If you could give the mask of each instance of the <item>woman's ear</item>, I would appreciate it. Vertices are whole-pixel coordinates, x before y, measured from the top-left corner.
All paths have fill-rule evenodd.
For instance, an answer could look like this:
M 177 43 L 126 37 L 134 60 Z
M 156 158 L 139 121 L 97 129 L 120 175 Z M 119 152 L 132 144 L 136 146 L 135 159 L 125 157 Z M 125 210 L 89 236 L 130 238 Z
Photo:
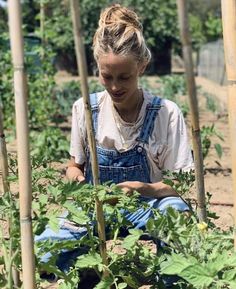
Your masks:
M 144 72 L 147 66 L 147 63 L 145 62 L 141 64 L 140 63 L 139 72 L 139 76 L 141 76 Z

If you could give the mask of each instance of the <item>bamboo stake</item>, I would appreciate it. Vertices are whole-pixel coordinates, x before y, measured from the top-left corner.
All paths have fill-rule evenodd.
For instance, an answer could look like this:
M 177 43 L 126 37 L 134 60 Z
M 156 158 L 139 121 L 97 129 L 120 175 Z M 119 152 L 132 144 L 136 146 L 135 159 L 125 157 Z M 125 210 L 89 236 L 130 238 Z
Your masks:
M 8 179 L 8 161 L 6 144 L 4 132 L 3 117 L 3 113 L 2 104 L 0 100 L 0 168 L 2 172 L 2 174 L 3 192 L 5 193 L 9 192 L 10 195 L 10 185 Z M 17 288 L 21 286 L 20 278 L 19 275 L 19 271 L 13 266 L 15 265 L 11 265 L 9 269 L 10 270 L 9 275 L 11 275 L 10 277 L 13 281 L 15 287 Z M 10 217 L 7 221 L 8 225 L 8 233 L 10 237 L 11 235 L 11 219 Z M 9 253 L 10 258 L 12 258 L 13 253 L 11 249 Z
M 0 100 L 0 166 L 2 173 L 3 191 L 6 192 L 4 193 L 9 192 L 8 171 L 8 167 L 7 152 L 5 138 L 3 126 L 3 118 L 2 105 Z
M 222 17 L 223 25 L 224 50 L 225 54 L 226 69 L 228 81 L 228 108 L 229 120 L 230 138 L 231 148 L 232 170 L 233 185 L 234 201 L 234 224 L 236 224 L 236 1 L 232 0 L 224 1 L 226 0 L 221 0 Z M 236 252 L 236 231 L 234 231 L 234 247 Z
M 33 238 L 31 214 L 32 191 L 31 182 L 31 168 L 29 150 L 29 137 L 27 113 L 26 90 L 26 80 L 24 70 L 23 42 L 22 31 L 21 8 L 20 0 L 8 0 L 9 18 L 9 23 L 12 59 L 14 70 L 14 90 L 15 98 L 16 120 L 17 144 L 18 165 L 19 177 L 20 208 L 21 243 L 23 276 L 23 285 L 24 289 L 32 289 L 36 288 L 35 281 L 35 265 L 33 243 Z
M 45 7 L 44 0 L 40 0 L 40 28 L 41 44 L 42 48 L 41 49 L 41 58 L 43 59 L 45 55 L 45 34 L 44 36 L 45 32 Z
M 198 206 L 198 216 L 200 222 L 205 221 L 207 217 L 206 213 L 205 196 L 204 180 L 203 161 L 200 132 L 199 121 L 198 102 L 196 94 L 196 89 L 192 57 L 192 52 L 191 43 L 188 25 L 188 17 L 187 13 L 186 0 L 177 0 L 178 12 L 179 17 L 180 31 L 184 61 L 188 92 L 189 96 L 189 100 L 191 116 L 192 134 L 192 138 L 194 157 L 195 170 L 196 182 L 197 198 Z
M 96 144 L 94 136 L 93 124 L 92 120 L 92 116 L 90 104 L 89 92 L 87 79 L 88 75 L 87 70 L 87 66 L 83 41 L 82 29 L 80 17 L 79 2 L 78 0 L 70 0 L 74 36 L 77 64 L 81 80 L 81 86 L 85 109 L 86 127 L 87 129 L 88 141 L 90 149 L 92 170 L 93 176 L 93 181 L 95 186 L 100 183 L 99 178 L 99 172 L 97 159 Z M 96 199 L 96 210 L 98 227 L 98 231 L 100 242 L 100 250 L 103 262 L 103 264 L 107 265 L 106 238 L 105 237 L 105 224 L 102 203 L 97 197 Z

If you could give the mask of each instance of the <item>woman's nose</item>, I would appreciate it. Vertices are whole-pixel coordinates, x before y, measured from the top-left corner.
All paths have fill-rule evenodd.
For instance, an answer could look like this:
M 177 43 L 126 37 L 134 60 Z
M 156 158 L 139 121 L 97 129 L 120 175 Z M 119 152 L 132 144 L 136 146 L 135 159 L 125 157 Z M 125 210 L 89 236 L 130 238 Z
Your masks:
M 113 81 L 111 84 L 111 90 L 114 91 L 118 91 L 119 89 L 119 83 L 117 81 Z

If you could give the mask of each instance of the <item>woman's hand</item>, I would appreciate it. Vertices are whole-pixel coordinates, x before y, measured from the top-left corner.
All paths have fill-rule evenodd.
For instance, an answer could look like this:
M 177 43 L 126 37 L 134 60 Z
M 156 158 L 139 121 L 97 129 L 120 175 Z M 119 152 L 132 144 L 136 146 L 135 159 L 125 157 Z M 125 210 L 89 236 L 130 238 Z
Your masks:
M 68 163 L 67 166 L 66 175 L 69 180 L 72 181 L 78 182 L 83 184 L 84 182 L 85 184 L 84 169 L 84 164 L 80 165 L 76 163 L 74 157 L 72 157 Z
M 147 183 L 136 181 L 128 181 L 117 184 L 117 187 L 121 188 L 124 192 L 125 193 L 130 196 L 135 191 L 139 192 L 142 196 L 156 198 L 161 198 L 171 196 L 179 196 L 173 188 L 168 185 L 164 184 L 163 182 L 151 183 Z
M 75 181 L 79 182 L 79 184 L 85 184 L 86 180 L 84 176 L 85 175 L 78 175 Z
M 118 186 L 123 192 L 129 196 L 131 196 L 132 195 L 134 191 L 138 191 L 139 193 L 139 191 L 144 185 L 144 183 L 137 181 L 127 181 L 117 184 L 117 188 Z

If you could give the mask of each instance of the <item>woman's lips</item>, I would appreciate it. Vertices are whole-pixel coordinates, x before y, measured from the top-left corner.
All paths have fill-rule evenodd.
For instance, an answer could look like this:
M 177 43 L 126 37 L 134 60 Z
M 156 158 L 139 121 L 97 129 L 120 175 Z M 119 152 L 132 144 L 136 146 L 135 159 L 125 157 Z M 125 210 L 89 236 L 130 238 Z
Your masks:
M 116 98 L 119 98 L 123 96 L 124 94 L 124 92 L 121 92 L 117 93 L 112 93 L 112 96 Z

